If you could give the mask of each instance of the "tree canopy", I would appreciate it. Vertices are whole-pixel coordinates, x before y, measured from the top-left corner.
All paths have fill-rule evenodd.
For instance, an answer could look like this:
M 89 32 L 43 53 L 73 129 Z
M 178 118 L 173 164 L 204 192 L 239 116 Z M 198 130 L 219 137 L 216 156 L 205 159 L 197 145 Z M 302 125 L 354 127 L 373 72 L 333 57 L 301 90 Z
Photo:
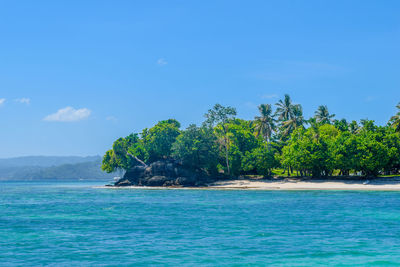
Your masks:
M 228 176 L 251 175 L 270 176 L 277 171 L 281 174 L 304 176 L 325 177 L 335 175 L 354 175 L 375 176 L 383 174 L 398 174 L 400 170 L 400 111 L 390 118 L 386 126 L 379 126 L 367 119 L 349 122 L 345 119 L 334 119 L 335 115 L 330 113 L 325 105 L 320 105 L 313 118 L 304 119 L 302 105 L 293 103 L 289 95 L 285 95 L 284 99 L 277 101 L 275 112 L 272 104 L 261 104 L 258 109 L 259 113 L 252 121 L 236 118 L 236 108 L 217 104 L 204 115 L 205 119 L 201 126 L 191 125 L 183 130 L 176 119 L 162 120 L 152 127 L 116 140 L 111 149 L 106 152 L 103 158 L 102 169 L 107 172 L 119 170 L 128 170 L 138 165 L 144 166 L 159 160 L 174 160 L 193 170 L 202 170 L 211 175 L 219 173 Z M 400 102 L 396 108 L 400 110 Z

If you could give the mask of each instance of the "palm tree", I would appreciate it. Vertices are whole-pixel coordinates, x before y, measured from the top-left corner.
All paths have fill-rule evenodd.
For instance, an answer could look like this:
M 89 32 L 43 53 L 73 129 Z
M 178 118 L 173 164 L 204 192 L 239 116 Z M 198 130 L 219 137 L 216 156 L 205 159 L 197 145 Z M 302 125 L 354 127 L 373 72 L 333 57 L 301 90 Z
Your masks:
M 357 122 L 353 120 L 350 124 L 349 123 L 348 130 L 349 130 L 351 134 L 355 134 L 359 133 L 360 129 L 360 128 Z
M 320 105 L 315 113 L 315 117 L 317 122 L 320 123 L 325 124 L 329 124 L 333 121 L 332 118 L 336 115 L 334 114 L 330 114 L 326 105 Z
M 395 129 L 396 132 L 400 132 L 400 104 L 399 102 L 396 106 L 396 107 L 398 110 L 399 111 L 395 115 L 391 117 L 390 122 L 391 126 Z
M 289 120 L 292 115 L 293 109 L 293 107 L 291 99 L 289 95 L 285 93 L 284 100 L 279 100 L 277 104 L 276 102 L 277 109 L 276 110 L 276 115 L 278 115 L 278 119 L 281 121 L 285 121 Z
M 292 114 L 290 118 L 282 123 L 282 125 L 284 136 L 286 136 L 292 132 L 297 128 L 303 125 L 305 121 L 303 115 L 302 106 L 299 104 L 297 104 L 292 106 Z
M 276 120 L 275 120 L 271 105 L 269 104 L 262 104 L 258 107 L 260 114 L 260 116 L 256 116 L 255 119 L 255 128 L 257 132 L 257 135 L 262 135 L 265 140 L 268 141 L 271 139 L 272 134 L 275 129 L 275 124 Z

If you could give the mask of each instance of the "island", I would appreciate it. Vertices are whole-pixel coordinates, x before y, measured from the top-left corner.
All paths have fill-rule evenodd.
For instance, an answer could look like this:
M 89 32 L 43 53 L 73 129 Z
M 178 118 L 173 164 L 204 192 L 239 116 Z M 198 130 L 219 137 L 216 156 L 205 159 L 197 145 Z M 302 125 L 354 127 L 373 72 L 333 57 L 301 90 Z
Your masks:
M 309 185 L 311 181 L 351 184 L 361 184 L 363 188 L 370 188 L 374 184 L 380 185 L 385 181 L 389 186 L 385 189 L 396 188 L 400 167 L 400 102 L 396 107 L 398 112 L 389 119 L 387 125 L 376 125 L 374 121 L 366 119 L 349 122 L 345 119 L 335 119 L 335 114 L 331 114 L 325 105 L 319 106 L 313 117 L 306 119 L 303 115 L 303 110 L 301 104 L 293 104 L 288 94 L 274 105 L 262 103 L 258 108 L 260 113 L 251 120 L 239 119 L 235 108 L 217 104 L 204 115 L 205 121 L 199 126 L 192 124 L 185 129 L 181 129 L 181 124 L 175 119 L 162 120 L 152 127 L 116 140 L 111 149 L 106 152 L 102 161 L 102 170 L 111 173 L 121 169 L 125 174 L 112 185 L 116 187 L 130 186 L 183 187 L 264 188 L 281 188 L 275 183 L 303 183 L 299 188 Z

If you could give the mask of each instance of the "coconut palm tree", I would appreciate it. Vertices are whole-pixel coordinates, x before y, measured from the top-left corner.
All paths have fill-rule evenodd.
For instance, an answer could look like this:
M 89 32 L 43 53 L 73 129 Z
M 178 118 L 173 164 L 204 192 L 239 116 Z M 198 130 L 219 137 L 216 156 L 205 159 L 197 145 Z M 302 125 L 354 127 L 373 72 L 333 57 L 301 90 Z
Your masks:
M 359 133 L 360 129 L 359 125 L 358 125 L 357 121 L 354 121 L 354 120 L 349 124 L 348 129 L 349 130 L 351 134 L 355 134 Z
M 255 129 L 257 133 L 257 135 L 262 135 L 265 140 L 268 141 L 271 139 L 272 134 L 276 127 L 275 123 L 276 121 L 272 110 L 272 106 L 269 104 L 262 104 L 258 107 L 260 114 L 260 116 L 256 116 L 255 119 Z
M 330 124 L 333 120 L 333 116 L 334 118 L 335 114 L 330 114 L 326 105 L 320 105 L 315 113 L 315 117 L 317 122 L 319 123 L 326 124 Z
M 395 115 L 391 117 L 390 122 L 391 126 L 397 131 L 395 132 L 400 132 L 400 104 L 399 102 L 396 106 L 396 107 L 398 110 L 399 111 Z
M 297 104 L 292 106 L 292 114 L 290 118 L 282 123 L 282 127 L 284 136 L 287 136 L 297 128 L 303 125 L 305 121 L 303 115 L 302 106 L 299 104 Z
M 292 115 L 293 109 L 293 107 L 291 99 L 289 95 L 287 94 L 286 93 L 283 100 L 279 100 L 277 104 L 276 102 L 277 109 L 276 110 L 276 115 L 278 115 L 278 119 L 281 121 L 285 121 L 289 120 Z

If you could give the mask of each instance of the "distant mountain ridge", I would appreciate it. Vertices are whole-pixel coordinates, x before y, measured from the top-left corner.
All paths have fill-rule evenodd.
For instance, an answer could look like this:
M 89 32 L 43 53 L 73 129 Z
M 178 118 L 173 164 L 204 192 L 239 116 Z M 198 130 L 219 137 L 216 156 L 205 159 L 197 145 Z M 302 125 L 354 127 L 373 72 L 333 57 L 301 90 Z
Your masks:
M 75 156 L 26 156 L 22 157 L 6 158 L 0 159 L 0 167 L 11 167 L 28 166 L 47 167 L 56 166 L 64 164 L 73 164 L 101 160 L 101 157 L 97 155 L 98 156 L 89 156 L 85 157 Z
M 99 156 L 80 157 L 76 156 L 26 156 L 28 157 L 23 157 L 0 159 L 0 180 L 82 180 L 110 180 L 116 174 L 110 174 L 106 173 L 101 170 L 101 162 L 102 158 Z

